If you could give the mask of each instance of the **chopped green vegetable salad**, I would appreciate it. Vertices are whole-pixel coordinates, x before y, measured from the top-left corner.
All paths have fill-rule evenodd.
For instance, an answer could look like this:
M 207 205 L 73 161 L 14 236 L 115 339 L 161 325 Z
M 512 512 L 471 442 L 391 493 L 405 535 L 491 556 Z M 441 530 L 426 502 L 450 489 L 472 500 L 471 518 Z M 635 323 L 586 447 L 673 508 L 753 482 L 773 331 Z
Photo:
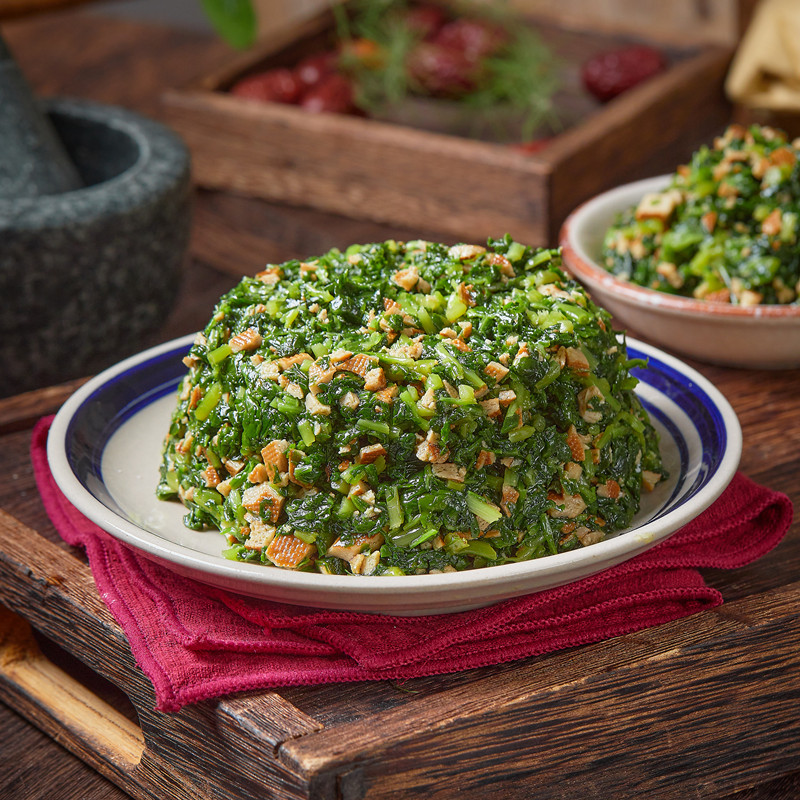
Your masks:
M 693 155 L 690 164 L 679 167 L 668 187 L 660 192 L 646 195 L 635 209 L 626 210 L 605 235 L 602 262 L 609 271 L 642 286 L 674 294 L 746 306 L 762 304 L 797 304 L 800 293 L 800 244 L 797 231 L 800 224 L 800 140 L 789 143 L 783 133 L 768 127 L 731 125 L 712 147 L 703 146 Z
M 218 528 L 228 541 L 227 558 L 328 574 L 394 575 L 448 572 L 526 560 L 590 545 L 631 524 L 643 487 L 650 489 L 664 476 L 656 435 L 637 397 L 624 342 L 611 328 L 609 313 L 594 306 L 581 287 L 561 272 L 559 251 L 528 248 L 507 236 L 482 246 L 390 241 L 335 250 L 309 262 L 291 261 L 246 278 L 219 301 L 212 318 L 184 360 L 188 368 L 165 444 L 158 496 L 180 500 L 190 509 L 184 520 L 191 529 Z

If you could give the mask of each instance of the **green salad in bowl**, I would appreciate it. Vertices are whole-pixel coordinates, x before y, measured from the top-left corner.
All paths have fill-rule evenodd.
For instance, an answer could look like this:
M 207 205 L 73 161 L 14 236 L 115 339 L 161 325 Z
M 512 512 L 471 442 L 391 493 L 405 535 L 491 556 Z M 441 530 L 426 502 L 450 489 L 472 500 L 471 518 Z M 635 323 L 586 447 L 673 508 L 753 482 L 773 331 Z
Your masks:
M 397 575 L 450 572 L 527 560 L 587 546 L 631 525 L 643 489 L 652 489 L 665 475 L 655 430 L 637 396 L 623 337 L 612 329 L 609 313 L 595 306 L 580 285 L 563 274 L 558 251 L 527 247 L 507 236 L 482 246 L 390 241 L 333 250 L 316 259 L 270 266 L 225 294 L 184 360 L 187 368 L 164 447 L 158 497 L 183 501 L 188 510 L 184 521 L 191 529 L 216 528 L 227 538 L 226 556 L 235 560 L 329 574 Z
M 600 262 L 612 274 L 641 286 L 676 295 L 743 306 L 797 304 L 800 293 L 800 162 L 800 139 L 790 142 L 784 133 L 768 127 L 732 125 L 709 146 L 704 146 L 695 152 L 689 164 L 680 166 L 664 189 L 646 194 L 637 205 L 623 211 L 605 235 Z

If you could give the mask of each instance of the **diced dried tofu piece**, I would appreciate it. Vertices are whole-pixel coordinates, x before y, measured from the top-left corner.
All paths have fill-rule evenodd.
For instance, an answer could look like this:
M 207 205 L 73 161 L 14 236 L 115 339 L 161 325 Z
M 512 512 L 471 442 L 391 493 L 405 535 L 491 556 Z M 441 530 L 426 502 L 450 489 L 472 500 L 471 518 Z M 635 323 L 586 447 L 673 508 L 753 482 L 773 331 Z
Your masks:
M 553 500 L 557 506 L 548 510 L 548 515 L 555 518 L 575 518 L 586 508 L 586 504 L 580 494 L 570 495 L 556 495 L 549 492 L 548 499 Z
M 434 389 L 430 386 L 418 401 L 418 406 L 429 411 L 434 411 L 436 407 L 436 399 Z
M 325 366 L 322 365 L 318 362 L 314 362 L 310 367 L 308 373 L 309 381 L 311 385 L 317 385 L 330 382 L 336 373 L 336 367 L 331 365 Z
M 599 422 L 602 418 L 602 412 L 595 410 L 591 407 L 593 399 L 597 399 L 601 404 L 605 400 L 604 396 L 599 388 L 593 384 L 580 391 L 577 398 L 579 414 L 587 423 L 591 424 Z
M 780 234 L 782 229 L 782 216 L 779 208 L 775 208 L 763 221 L 761 225 L 761 230 L 765 235 L 772 236 Z
M 515 273 L 511 263 L 507 257 L 499 253 L 489 253 L 486 257 L 487 262 L 500 267 L 501 274 L 505 275 L 508 277 L 515 277 Z
M 453 463 L 443 462 L 445 463 L 433 463 L 432 468 L 433 474 L 437 477 L 443 480 L 450 480 L 463 483 L 466 476 L 466 467 L 459 466 Z
M 386 380 L 384 372 L 381 367 L 377 367 L 368 371 L 365 376 L 365 381 L 364 388 L 369 391 L 378 391 L 386 387 Z
M 513 361 L 513 364 L 516 365 L 523 359 L 531 356 L 528 346 L 526 342 L 521 342 L 518 349 Z
M 588 546 L 596 543 L 600 541 L 605 537 L 602 531 L 592 530 L 585 526 L 580 526 L 576 529 L 575 534 L 583 546 Z
M 340 398 L 339 403 L 342 407 L 352 411 L 357 409 L 360 403 L 358 395 L 354 392 L 350 391 Z
M 268 267 L 268 268 L 256 274 L 255 276 L 257 280 L 268 285 L 273 285 L 281 281 L 282 275 L 280 268 L 276 267 Z
M 577 431 L 574 425 L 570 425 L 567 434 L 567 445 L 569 446 L 574 462 L 582 463 L 585 457 L 586 443 L 584 439 Z
M 500 402 L 498 398 L 490 398 L 490 399 L 479 401 L 479 403 L 488 417 L 494 419 L 500 416 L 502 412 L 501 411 Z
M 189 398 L 188 407 L 190 410 L 196 408 L 198 404 L 202 398 L 204 394 L 203 388 L 199 386 L 194 386 L 191 391 Z
M 280 440 L 273 440 L 261 450 L 262 459 L 269 475 L 270 481 L 274 481 L 277 473 L 287 472 L 288 466 L 288 461 L 285 452 L 291 443 L 287 440 L 284 439 Z
M 221 483 L 221 479 L 216 469 L 211 464 L 207 468 L 200 473 L 204 480 L 207 487 L 211 488 L 215 488 Z
M 393 281 L 405 290 L 410 291 L 416 286 L 419 279 L 419 273 L 416 265 L 412 265 L 407 268 L 400 270 L 393 275 Z
M 484 372 L 498 382 L 502 381 L 504 377 L 509 373 L 509 369 L 503 365 L 495 361 L 490 361 L 484 368 Z
M 353 354 L 351 351 L 339 348 L 329 355 L 329 360 L 331 364 L 338 364 L 342 362 L 346 361 L 351 358 Z
M 566 350 L 566 365 L 574 371 L 580 373 L 588 373 L 590 370 L 590 365 L 587 358 L 581 349 L 577 348 L 569 347 Z
M 680 190 L 672 189 L 664 192 L 646 194 L 640 202 L 636 210 L 635 215 L 636 219 L 640 220 L 647 219 L 658 219 L 664 221 L 668 220 L 677 207 L 683 200 Z
M 395 383 L 389 386 L 376 392 L 375 396 L 382 402 L 391 405 L 393 402 L 393 398 L 399 394 L 399 388 Z
M 362 574 L 367 575 L 374 573 L 381 559 L 381 554 L 380 550 L 375 550 L 368 556 L 366 558 L 363 565 Z
M 305 402 L 306 409 L 313 415 L 329 416 L 331 413 L 331 406 L 321 403 L 312 392 L 310 392 L 306 395 Z
M 474 291 L 474 287 L 470 284 L 462 283 L 459 284 L 457 291 L 459 297 L 466 306 L 470 307 L 474 307 L 476 303 Z
M 386 449 L 379 443 L 365 446 L 360 449 L 357 461 L 360 464 L 369 464 L 374 462 L 378 458 L 387 454 Z
M 714 211 L 710 211 L 701 216 L 701 222 L 706 229 L 708 233 L 713 233 L 718 219 L 718 214 Z
M 554 283 L 548 283 L 538 287 L 538 291 L 544 295 L 561 299 L 572 300 L 571 295 L 566 291 Z
M 268 471 L 265 465 L 260 463 L 253 468 L 248 476 L 248 482 L 255 484 L 262 483 L 267 480 L 269 476 Z
M 357 552 L 350 560 L 350 566 L 353 574 L 358 575 L 363 574 L 364 569 L 366 562 L 366 555 Z
M 275 566 L 294 569 L 316 549 L 315 545 L 304 542 L 293 535 L 280 535 L 274 537 L 267 548 L 266 554 Z
M 247 540 L 244 543 L 245 548 L 252 550 L 260 550 L 269 545 L 276 533 L 276 529 L 273 525 L 269 525 L 257 518 L 250 521 L 250 533 Z
M 475 469 L 479 470 L 486 466 L 494 464 L 496 460 L 496 456 L 494 452 L 481 449 L 478 454 L 476 462 Z
M 739 304 L 744 307 L 751 306 L 755 306 L 761 304 L 763 300 L 763 294 L 749 289 L 744 289 L 739 295 Z
M 416 449 L 416 456 L 419 460 L 432 463 L 444 463 L 448 456 L 448 450 L 442 450 L 438 444 L 439 436 L 435 431 L 430 430 L 424 440 L 420 441 Z
M 465 260 L 473 258 L 481 254 L 486 252 L 486 248 L 480 245 L 466 244 L 459 244 L 449 248 L 448 255 L 452 258 L 458 260 Z
M 597 496 L 599 497 L 616 500 L 621 496 L 621 488 L 618 482 L 613 479 L 608 479 L 605 483 L 598 486 L 596 490 Z
M 300 400 L 304 399 L 305 395 L 304 391 L 300 385 L 295 383 L 290 382 L 285 386 L 285 391 L 290 395 Z
M 675 263 L 669 262 L 660 262 L 656 267 L 656 272 L 667 280 L 668 283 L 674 288 L 680 288 L 684 285 L 684 280 Z
M 262 379 L 277 381 L 280 377 L 280 368 L 275 361 L 264 361 L 259 366 L 259 373 Z
M 390 315 L 398 314 L 402 314 L 402 309 L 400 305 L 392 298 L 384 297 L 383 299 L 384 309 L 386 313 Z
M 517 502 L 519 498 L 519 491 L 515 488 L 507 484 L 503 484 L 502 493 L 502 497 L 500 507 L 506 516 L 510 516 L 511 512 L 508 507 L 509 504 L 512 504 Z
M 512 403 L 516 398 L 516 392 L 513 390 L 503 390 L 499 392 L 498 397 L 501 407 L 506 407 Z
M 287 356 L 279 358 L 276 363 L 277 363 L 281 370 L 287 370 L 296 364 L 300 364 L 308 360 L 313 360 L 312 356 L 305 352 L 304 352 L 291 356 Z
M 782 147 L 774 150 L 769 157 L 771 164 L 777 166 L 794 166 L 798 158 L 792 148 L 788 147 Z
M 240 460 L 226 459 L 223 462 L 224 465 L 229 474 L 233 476 L 237 475 L 245 466 L 245 462 Z
M 250 328 L 238 334 L 237 334 L 230 339 L 229 344 L 232 352 L 235 353 L 257 349 L 261 345 L 263 340 L 261 335 L 257 329 Z
M 353 541 L 348 544 L 343 544 L 341 539 L 337 539 L 327 550 L 327 555 L 339 558 L 349 562 L 354 556 L 364 551 L 373 552 L 379 549 L 384 544 L 384 537 L 380 532 L 371 536 L 363 534 L 357 534 L 353 537 Z
M 261 483 L 245 489 L 242 495 L 242 505 L 248 510 L 255 514 L 261 514 L 262 507 L 268 514 L 268 520 L 273 523 L 277 522 L 281 513 L 285 499 L 270 483 Z
M 364 354 L 357 354 L 343 361 L 337 365 L 337 369 L 341 371 L 349 371 L 362 377 L 366 376 L 369 371 L 377 365 L 377 357 Z
M 642 470 L 642 482 L 643 488 L 647 491 L 653 491 L 658 483 L 661 479 L 661 474 L 646 470 Z

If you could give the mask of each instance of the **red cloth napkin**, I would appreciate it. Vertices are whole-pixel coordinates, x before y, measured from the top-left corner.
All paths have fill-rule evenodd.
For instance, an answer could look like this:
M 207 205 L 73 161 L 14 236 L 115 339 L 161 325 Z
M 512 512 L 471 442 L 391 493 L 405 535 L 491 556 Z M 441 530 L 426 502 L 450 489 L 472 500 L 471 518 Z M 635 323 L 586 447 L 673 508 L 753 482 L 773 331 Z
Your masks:
M 135 659 L 154 684 L 158 710 L 175 711 L 188 703 L 245 690 L 286 685 L 418 677 L 487 666 L 604 639 L 662 623 L 722 604 L 721 593 L 705 584 L 696 567 L 737 568 L 756 559 L 778 544 L 790 525 L 793 507 L 786 495 L 761 487 L 739 473 L 715 504 L 664 543 L 623 564 L 570 585 L 502 602 L 491 607 L 448 615 L 404 618 L 305 608 L 254 599 L 211 588 L 178 575 L 117 542 L 78 512 L 57 489 L 47 462 L 45 447 L 51 418 L 40 420 L 32 436 L 32 462 L 45 508 L 61 537 L 71 545 L 84 547 L 100 594 L 128 638 Z

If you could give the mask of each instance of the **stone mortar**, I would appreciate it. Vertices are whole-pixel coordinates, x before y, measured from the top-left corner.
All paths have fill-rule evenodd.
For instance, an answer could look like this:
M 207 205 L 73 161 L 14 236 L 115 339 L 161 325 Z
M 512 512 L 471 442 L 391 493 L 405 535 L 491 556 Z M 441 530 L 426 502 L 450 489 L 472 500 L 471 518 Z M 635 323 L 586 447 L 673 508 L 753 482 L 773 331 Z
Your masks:
M 0 200 L 0 397 L 89 374 L 139 350 L 164 322 L 176 296 L 189 233 L 191 212 L 190 161 L 188 150 L 178 136 L 163 125 L 123 109 L 80 100 L 56 99 L 43 104 L 86 187 L 56 195 Z

